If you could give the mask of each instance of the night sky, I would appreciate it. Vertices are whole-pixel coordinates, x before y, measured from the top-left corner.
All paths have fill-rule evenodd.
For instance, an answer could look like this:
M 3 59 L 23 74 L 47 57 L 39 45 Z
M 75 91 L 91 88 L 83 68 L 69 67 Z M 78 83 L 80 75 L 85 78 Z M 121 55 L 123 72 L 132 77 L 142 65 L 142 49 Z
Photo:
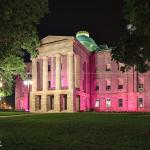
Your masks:
M 58 0 L 49 0 L 49 4 L 50 12 L 46 17 L 41 20 L 41 23 L 38 28 L 40 39 L 48 35 L 64 35 L 75 36 L 76 32 L 78 31 L 85 30 L 89 32 L 91 37 L 95 40 L 97 44 L 102 44 L 106 43 L 110 46 L 114 46 L 118 43 L 117 42 L 121 36 L 125 31 L 126 27 L 126 23 L 123 14 L 123 0 L 91 0 L 93 1 L 87 0 L 62 0 L 64 1 Z

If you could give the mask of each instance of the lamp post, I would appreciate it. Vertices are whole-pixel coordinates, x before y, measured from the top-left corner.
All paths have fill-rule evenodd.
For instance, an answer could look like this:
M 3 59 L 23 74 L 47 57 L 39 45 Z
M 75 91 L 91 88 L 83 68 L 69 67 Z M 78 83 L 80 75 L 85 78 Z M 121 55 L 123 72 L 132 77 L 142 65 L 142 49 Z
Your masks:
M 27 109 L 29 112 L 29 107 L 30 93 L 30 86 L 32 83 L 31 77 L 32 79 L 31 73 L 27 73 L 27 75 L 24 81 L 24 85 L 27 86 L 27 90 L 28 88 L 27 92 L 28 96 L 28 100 L 27 101 L 28 103 L 27 106 L 28 104 Z
M 127 27 L 128 32 L 129 31 L 131 37 L 132 31 L 133 33 L 136 29 L 136 28 L 133 24 L 128 24 Z

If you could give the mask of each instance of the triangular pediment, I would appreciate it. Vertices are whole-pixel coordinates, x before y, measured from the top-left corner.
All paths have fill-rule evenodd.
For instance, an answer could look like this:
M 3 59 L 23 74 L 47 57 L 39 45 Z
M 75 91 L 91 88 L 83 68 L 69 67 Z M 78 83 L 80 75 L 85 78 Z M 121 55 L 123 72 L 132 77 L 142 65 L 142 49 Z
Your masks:
M 46 37 L 41 40 L 41 44 L 43 45 L 48 44 L 60 42 L 63 41 L 72 40 L 75 38 L 72 36 L 48 36 Z

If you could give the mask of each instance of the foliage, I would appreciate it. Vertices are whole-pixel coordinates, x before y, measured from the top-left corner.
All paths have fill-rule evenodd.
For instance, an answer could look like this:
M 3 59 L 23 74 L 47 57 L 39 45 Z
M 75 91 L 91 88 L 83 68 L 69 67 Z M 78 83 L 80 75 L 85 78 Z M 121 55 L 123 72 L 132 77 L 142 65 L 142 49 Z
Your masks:
M 0 54 L 1 57 L 0 62 L 0 77 L 2 78 L 4 85 L 0 90 L 3 96 L 4 95 L 10 95 L 12 91 L 13 83 L 13 78 L 16 74 L 20 74 L 23 78 L 24 72 L 24 59 L 23 61 L 24 52 L 26 51 L 31 54 L 32 57 L 36 57 L 37 53 L 36 49 L 39 44 L 39 40 L 37 32 L 37 25 L 39 24 L 40 20 L 48 11 L 48 0 L 36 0 L 32 1 L 30 0 L 26 0 L 22 2 L 19 0 L 0 0 Z
M 124 0 L 124 8 L 125 18 L 127 19 L 128 23 L 132 24 L 137 29 L 134 31 L 133 32 L 131 28 L 120 40 L 116 48 L 112 50 L 112 58 L 120 62 L 125 63 L 128 68 L 135 66 L 139 72 L 144 72 L 148 70 L 149 70 L 150 54 L 150 1 L 146 0 Z

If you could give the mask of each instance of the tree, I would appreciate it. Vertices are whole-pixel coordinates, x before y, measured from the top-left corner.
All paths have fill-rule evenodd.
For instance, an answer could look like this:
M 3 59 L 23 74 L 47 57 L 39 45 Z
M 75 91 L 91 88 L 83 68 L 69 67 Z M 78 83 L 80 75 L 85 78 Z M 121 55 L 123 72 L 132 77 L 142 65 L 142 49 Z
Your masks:
M 23 56 L 25 51 L 29 53 L 32 57 L 36 57 L 37 53 L 36 49 L 39 44 L 40 44 L 37 31 L 37 26 L 39 23 L 41 18 L 47 13 L 48 13 L 48 0 L 27 0 L 23 1 L 17 0 L 0 0 L 0 57 L 1 55 L 0 62 L 0 78 L 3 84 L 2 88 L 0 88 L 1 96 L 7 96 L 11 94 L 13 86 L 14 76 L 18 74 L 22 77 L 24 76 L 24 61 Z
M 125 17 L 130 25 L 136 29 L 133 32 L 131 28 L 128 28 L 128 32 L 122 37 L 121 38 L 118 44 L 112 51 L 112 58 L 120 62 L 125 63 L 127 68 L 133 67 L 134 65 L 139 72 L 144 72 L 149 70 L 150 54 L 150 1 L 146 0 L 124 0 L 124 9 Z

